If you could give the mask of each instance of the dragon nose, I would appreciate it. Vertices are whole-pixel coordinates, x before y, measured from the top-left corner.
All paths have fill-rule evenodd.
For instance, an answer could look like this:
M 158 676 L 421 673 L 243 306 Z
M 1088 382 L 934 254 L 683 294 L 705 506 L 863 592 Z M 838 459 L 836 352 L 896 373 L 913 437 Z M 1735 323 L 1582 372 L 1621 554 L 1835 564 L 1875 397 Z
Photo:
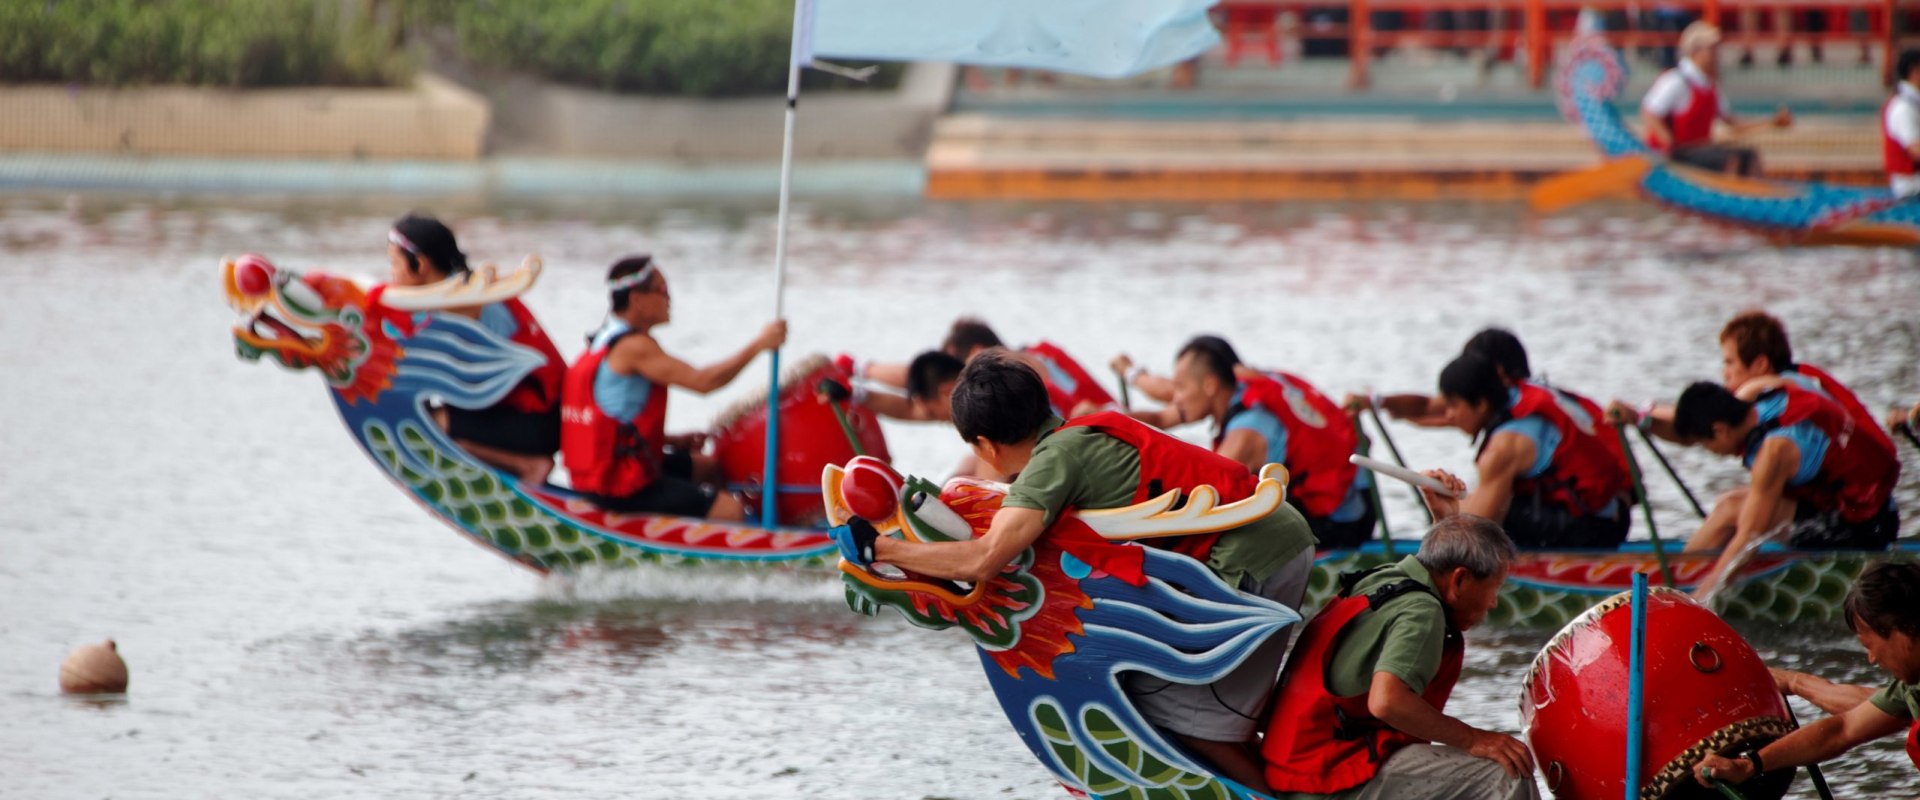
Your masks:
M 840 489 L 843 502 L 854 515 L 870 521 L 881 521 L 891 518 L 896 512 L 903 481 L 884 461 L 866 456 L 858 456 L 847 463 Z
M 245 254 L 235 261 L 235 285 L 245 296 L 265 296 L 270 293 L 275 269 L 267 259 L 256 254 Z

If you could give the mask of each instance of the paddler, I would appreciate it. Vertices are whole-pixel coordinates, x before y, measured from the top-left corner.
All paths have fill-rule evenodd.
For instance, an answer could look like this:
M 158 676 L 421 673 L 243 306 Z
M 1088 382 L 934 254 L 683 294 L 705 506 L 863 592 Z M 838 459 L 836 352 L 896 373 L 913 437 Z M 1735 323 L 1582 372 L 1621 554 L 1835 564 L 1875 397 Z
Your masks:
M 609 323 L 593 337 L 588 349 L 566 372 L 562 418 L 562 448 L 574 489 L 605 510 L 626 513 L 653 513 L 736 521 L 746 517 L 742 504 L 732 494 L 715 488 L 719 471 L 710 458 L 697 452 L 704 443 L 705 434 L 665 435 L 669 385 L 707 394 L 729 384 L 760 352 L 776 349 L 786 340 L 786 322 L 769 322 L 755 339 L 732 356 L 710 365 L 698 368 L 668 354 L 651 335 L 652 330 L 671 321 L 671 302 L 666 277 L 650 255 L 635 255 L 614 263 L 605 280 L 611 309 Z
M 1223 504 L 1250 497 L 1257 482 L 1244 466 L 1113 411 L 1094 414 L 1064 423 L 1052 410 L 1046 385 L 1026 360 L 998 348 L 979 353 L 968 363 L 951 394 L 952 419 L 961 437 L 984 463 L 1004 474 L 1016 475 L 988 530 L 980 538 L 951 542 L 913 542 L 840 528 L 833 531 L 846 560 L 864 567 L 878 561 L 929 577 L 977 583 L 991 579 L 1029 547 L 1066 511 L 1125 507 L 1165 492 L 1209 485 L 1218 490 Z M 1263 714 L 1287 645 L 1288 633 L 1281 630 L 1256 649 L 1239 667 L 1210 686 L 1169 683 L 1142 673 L 1128 673 L 1122 684 L 1145 718 L 1174 736 L 1186 749 L 1211 763 L 1219 773 L 1264 792 L 1254 721 Z M 1307 523 L 1293 507 L 1282 504 L 1268 516 L 1226 531 L 1150 540 L 1151 544 L 1200 560 L 1229 585 L 1297 610 L 1302 602 L 1314 559 L 1314 541 Z M 1089 556 L 1117 576 L 1127 567 Z
M 1626 538 L 1631 522 L 1627 501 L 1632 483 L 1616 432 L 1601 423 L 1601 408 L 1583 398 L 1571 397 L 1527 381 L 1509 385 L 1492 359 L 1470 352 L 1449 363 L 1439 376 L 1440 398 L 1450 424 L 1480 442 L 1476 462 L 1478 486 L 1461 499 L 1437 497 L 1429 503 L 1438 518 L 1464 513 L 1500 520 L 1507 534 L 1521 548 L 1615 548 Z
M 1796 361 L 1788 334 L 1782 320 L 1758 309 L 1739 312 L 1722 327 L 1718 338 L 1722 359 L 1722 384 L 1736 393 L 1754 395 L 1785 380 L 1837 403 L 1854 419 L 1855 424 L 1891 445 L 1887 432 L 1880 431 L 1872 413 L 1851 390 L 1824 369 Z M 1637 410 L 1615 400 L 1608 408 L 1609 419 L 1628 424 L 1639 424 L 1646 432 L 1673 441 L 1682 442 L 1673 425 L 1674 406 L 1652 404 Z
M 1735 119 L 1717 84 L 1719 43 L 1723 40 L 1719 27 L 1704 21 L 1696 21 L 1682 31 L 1679 43 L 1680 57 L 1678 65 L 1657 77 L 1642 100 L 1641 111 L 1649 147 L 1669 155 L 1674 161 L 1708 170 L 1741 175 L 1759 174 L 1758 156 L 1753 148 L 1713 142 L 1714 123 L 1724 120 L 1737 134 L 1762 127 L 1789 128 L 1793 116 L 1783 104 L 1769 120 L 1743 123 Z
M 1840 405 L 1797 384 L 1785 381 L 1754 396 L 1739 396 L 1718 383 L 1696 382 L 1683 391 L 1676 408 L 1674 426 L 1679 437 L 1719 455 L 1740 457 L 1751 473 L 1750 484 L 1739 497 L 1724 498 L 1685 547 L 1688 552 L 1725 547 L 1713 573 L 1695 592 L 1709 591 L 1740 552 L 1758 537 L 1792 524 L 1788 544 L 1801 549 L 1882 549 L 1897 537 L 1898 513 L 1892 496 L 1900 465 L 1886 438 L 1866 434 Z M 1730 539 L 1723 520 L 1733 518 Z
M 1508 734 L 1475 728 L 1444 711 L 1463 664 L 1464 632 L 1479 624 L 1494 607 L 1515 553 L 1513 544 L 1493 521 L 1469 515 L 1447 517 L 1425 536 L 1417 554 L 1376 570 L 1342 576 L 1342 591 L 1303 630 L 1284 672 L 1263 745 L 1267 784 L 1283 800 L 1331 798 L 1377 800 L 1516 800 L 1538 798 L 1531 755 L 1523 742 Z M 1432 475 L 1458 490 L 1458 480 L 1437 472 Z
M 1920 49 L 1903 51 L 1896 63 L 1896 89 L 1882 112 L 1883 158 L 1891 192 L 1898 198 L 1920 194 L 1920 132 Z
M 1116 357 L 1113 365 L 1146 395 L 1167 405 L 1156 411 L 1128 411 L 1129 415 L 1164 429 L 1205 420 L 1213 423 L 1213 451 L 1241 463 L 1256 475 L 1267 463 L 1283 463 L 1290 475 L 1287 500 L 1301 510 L 1322 548 L 1352 548 L 1367 540 L 1378 519 L 1367 497 L 1371 476 L 1348 461 L 1358 442 L 1354 419 L 1302 378 L 1284 372 L 1255 370 L 1243 364 L 1231 344 L 1219 336 L 1203 335 L 1190 340 L 1178 351 L 1172 377 L 1160 377 L 1133 368 L 1127 356 Z
M 543 484 L 554 466 L 554 454 L 560 447 L 560 393 L 567 364 L 530 310 L 516 298 L 448 312 L 472 318 L 495 335 L 539 353 L 545 362 L 522 380 L 502 401 L 486 409 L 466 409 L 448 405 L 435 410 L 435 418 L 457 445 L 482 461 L 515 474 L 525 484 Z M 407 287 L 434 284 L 469 272 L 468 262 L 449 227 L 434 217 L 410 214 L 396 221 L 388 233 L 389 285 Z
M 1513 332 L 1499 328 L 1487 328 L 1475 333 L 1463 346 L 1461 354 L 1479 354 L 1492 362 L 1504 383 L 1511 387 L 1533 385 L 1551 392 L 1562 408 L 1575 415 L 1586 413 L 1586 409 L 1599 407 L 1583 396 L 1534 379 L 1525 347 Z M 1394 418 L 1424 427 L 1445 428 L 1455 426 L 1447 419 L 1445 402 L 1437 395 L 1406 393 L 1375 398 L 1350 393 L 1343 401 L 1343 406 L 1354 412 L 1376 407 Z
M 858 362 L 844 354 L 834 361 L 851 379 L 841 387 L 845 390 L 843 399 L 865 407 L 879 415 L 906 421 L 948 421 L 947 396 L 964 363 L 942 351 L 923 351 L 907 364 Z
M 1869 662 L 1888 672 L 1892 680 L 1880 690 L 1836 684 L 1805 673 L 1774 670 L 1780 690 L 1806 698 L 1833 715 L 1800 728 L 1760 748 L 1731 756 L 1709 754 L 1695 767 L 1695 778 L 1706 786 L 1716 779 L 1737 785 L 1768 769 L 1797 767 L 1827 762 L 1861 745 L 1906 730 L 1906 753 L 1916 768 L 1920 768 L 1920 566 L 1907 562 L 1886 562 L 1873 565 L 1863 572 L 1842 603 L 1846 622 L 1865 648 Z
M 1087 407 L 1105 408 L 1113 405 L 1113 399 L 1085 369 L 1056 345 L 1043 341 L 1020 348 L 1008 348 L 987 324 L 977 318 L 963 317 L 955 321 L 940 349 L 966 363 L 981 353 L 994 348 L 1008 349 L 1035 369 L 1044 381 L 1051 407 L 1055 415 L 1065 418 L 1074 416 L 1075 411 Z

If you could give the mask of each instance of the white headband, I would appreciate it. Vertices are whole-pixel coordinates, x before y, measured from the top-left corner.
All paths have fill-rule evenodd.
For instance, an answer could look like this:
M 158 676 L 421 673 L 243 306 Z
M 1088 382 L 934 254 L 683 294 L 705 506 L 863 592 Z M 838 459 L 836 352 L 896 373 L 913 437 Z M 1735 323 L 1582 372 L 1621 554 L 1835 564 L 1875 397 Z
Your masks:
M 607 285 L 610 292 L 616 292 L 638 286 L 644 283 L 655 274 L 655 266 L 652 262 L 638 272 L 610 280 Z
M 388 237 L 390 243 L 398 246 L 409 253 L 415 256 L 421 256 L 419 248 L 405 236 L 396 229 L 390 229 Z

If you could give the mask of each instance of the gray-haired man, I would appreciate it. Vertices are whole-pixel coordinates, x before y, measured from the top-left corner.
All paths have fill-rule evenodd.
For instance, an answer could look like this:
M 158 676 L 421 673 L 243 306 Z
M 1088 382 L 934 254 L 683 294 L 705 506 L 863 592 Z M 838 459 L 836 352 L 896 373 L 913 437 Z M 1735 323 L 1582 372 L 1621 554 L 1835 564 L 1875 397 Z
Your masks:
M 1508 734 L 1478 729 L 1444 713 L 1445 703 L 1461 671 L 1464 643 L 1461 632 L 1479 624 L 1494 607 L 1514 554 L 1514 545 L 1497 523 L 1470 514 L 1444 518 L 1425 538 L 1418 554 L 1373 571 L 1344 577 L 1342 596 L 1328 604 L 1301 633 L 1288 662 L 1263 746 L 1268 784 L 1283 798 L 1359 798 L 1363 800 L 1537 800 L 1531 755 L 1523 743 Z

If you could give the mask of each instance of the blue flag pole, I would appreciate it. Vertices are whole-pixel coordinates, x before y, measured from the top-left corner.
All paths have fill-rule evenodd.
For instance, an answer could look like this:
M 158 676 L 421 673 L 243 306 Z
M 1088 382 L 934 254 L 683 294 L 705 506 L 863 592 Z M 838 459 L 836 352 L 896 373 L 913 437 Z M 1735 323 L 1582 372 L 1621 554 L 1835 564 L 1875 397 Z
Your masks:
M 1646 597 L 1648 589 L 1648 579 L 1646 573 L 1636 572 L 1633 576 L 1631 599 L 1631 616 L 1629 681 L 1625 793 L 1626 800 L 1637 800 L 1640 794 L 1639 776 L 1641 771 L 1643 740 L 1643 718 Z
M 797 103 L 802 65 L 800 58 L 791 58 L 786 105 L 778 204 L 774 272 L 774 320 L 782 319 L 784 312 L 784 290 L 790 211 L 790 200 Z M 780 349 L 775 348 L 770 353 L 765 456 L 762 484 L 762 503 L 761 524 L 770 527 L 777 525 L 779 434 Z M 806 2 L 797 4 L 795 12 L 795 49 L 803 47 L 800 35 L 807 13 Z

